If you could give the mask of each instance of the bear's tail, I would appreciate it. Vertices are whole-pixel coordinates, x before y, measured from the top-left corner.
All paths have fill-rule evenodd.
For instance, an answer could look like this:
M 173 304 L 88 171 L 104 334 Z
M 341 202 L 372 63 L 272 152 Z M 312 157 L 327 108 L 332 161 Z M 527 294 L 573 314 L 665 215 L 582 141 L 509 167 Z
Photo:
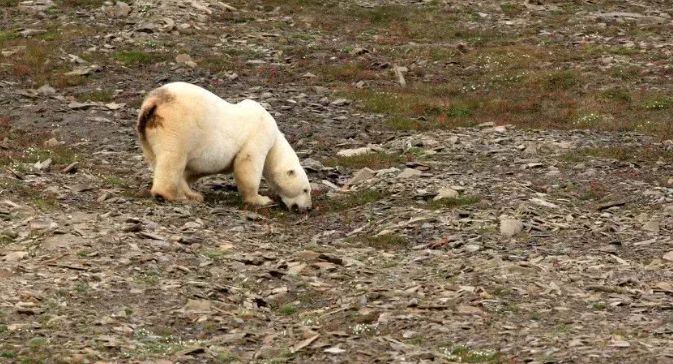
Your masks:
M 142 105 L 138 119 L 137 126 L 137 131 L 139 134 L 142 141 L 146 141 L 146 130 L 149 124 L 151 124 L 154 120 L 157 107 L 157 99 L 149 99 Z

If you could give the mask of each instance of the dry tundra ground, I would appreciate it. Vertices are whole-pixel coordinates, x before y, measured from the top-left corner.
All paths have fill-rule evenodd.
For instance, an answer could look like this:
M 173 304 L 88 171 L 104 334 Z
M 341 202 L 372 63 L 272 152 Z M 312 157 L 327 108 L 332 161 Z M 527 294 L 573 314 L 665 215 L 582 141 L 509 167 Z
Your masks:
M 673 63 L 673 12 L 669 1 L 601 0 L 587 1 L 243 0 L 143 0 L 119 2 L 92 0 L 0 0 L 0 363 L 673 363 Z M 314 211 L 304 215 L 289 213 L 281 205 L 257 210 L 242 205 L 230 176 L 208 177 L 195 186 L 207 196 L 204 204 L 161 204 L 148 197 L 151 174 L 142 159 L 133 128 L 142 95 L 160 84 L 178 79 L 198 84 L 233 102 L 251 97 L 269 107 L 301 158 L 314 184 Z M 367 147 L 365 155 L 345 156 L 338 151 Z

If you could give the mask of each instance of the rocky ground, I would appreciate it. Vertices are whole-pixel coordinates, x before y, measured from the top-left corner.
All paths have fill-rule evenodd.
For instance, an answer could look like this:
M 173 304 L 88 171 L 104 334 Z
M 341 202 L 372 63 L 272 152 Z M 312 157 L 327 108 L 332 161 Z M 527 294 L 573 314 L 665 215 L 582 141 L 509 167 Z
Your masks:
M 667 1 L 573 1 L 481 2 L 459 1 L 189 1 L 3 0 L 0 36 L 0 363 L 285 363 L 673 363 L 673 154 L 670 29 L 673 17 Z M 133 128 L 142 95 L 158 85 L 178 79 L 205 86 L 229 101 L 255 98 L 269 108 L 299 154 L 314 185 L 314 210 L 304 215 L 290 213 L 280 205 L 259 210 L 242 205 L 230 176 L 207 177 L 195 187 L 207 196 L 204 204 L 161 204 L 148 197 L 151 175 L 142 158 Z

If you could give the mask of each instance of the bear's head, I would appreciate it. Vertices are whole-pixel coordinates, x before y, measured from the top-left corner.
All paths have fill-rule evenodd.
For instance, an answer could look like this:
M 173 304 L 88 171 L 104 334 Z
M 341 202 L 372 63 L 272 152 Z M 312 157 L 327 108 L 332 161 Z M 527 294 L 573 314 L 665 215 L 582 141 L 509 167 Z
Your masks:
M 273 188 L 281 198 L 283 202 L 290 210 L 294 210 L 302 212 L 311 209 L 312 204 L 311 195 L 311 187 L 307 175 L 301 166 L 298 165 L 293 168 L 276 173 L 271 184 Z

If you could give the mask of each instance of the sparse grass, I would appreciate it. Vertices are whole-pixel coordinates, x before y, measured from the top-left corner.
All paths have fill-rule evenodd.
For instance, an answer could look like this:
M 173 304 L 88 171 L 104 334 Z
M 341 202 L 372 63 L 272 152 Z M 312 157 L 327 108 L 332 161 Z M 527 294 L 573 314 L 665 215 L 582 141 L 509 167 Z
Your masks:
M 368 68 L 364 63 L 356 62 L 351 62 L 349 63 L 343 63 L 321 66 L 320 70 L 317 75 L 321 77 L 324 82 L 332 82 L 337 81 L 346 82 L 350 82 L 375 79 L 381 77 L 377 72 Z
M 18 34 L 12 31 L 0 31 L 0 44 L 1 46 L 4 42 L 18 38 L 19 36 Z M 0 7 L 3 6 L 0 2 Z
M 374 169 L 382 169 L 400 165 L 407 161 L 412 161 L 411 156 L 406 156 L 399 154 L 375 152 L 346 157 L 344 156 L 340 156 L 326 160 L 324 164 L 331 167 L 340 166 L 355 169 L 367 168 Z
M 90 92 L 78 94 L 77 97 L 78 100 L 84 102 L 88 101 L 97 102 L 101 102 L 108 103 L 113 101 L 113 97 L 114 93 L 112 90 L 95 90 Z
M 428 129 L 428 124 L 420 121 L 409 118 L 394 117 L 386 120 L 386 126 L 391 129 L 403 131 L 419 131 Z
M 228 351 L 218 352 L 214 359 L 215 362 L 219 364 L 227 364 L 236 362 L 240 361 L 240 357 L 234 353 Z
M 125 189 L 129 188 L 129 182 L 126 180 L 118 176 L 114 175 L 108 175 L 102 177 L 103 180 L 106 185 L 113 187 L 121 188 Z
M 666 110 L 673 106 L 673 98 L 665 96 L 659 96 L 657 97 L 653 97 L 645 101 L 643 107 L 647 110 L 655 111 L 660 110 Z
M 608 196 L 610 192 L 606 185 L 598 181 L 590 181 L 589 184 L 581 186 L 579 190 L 579 199 L 584 201 L 591 200 L 598 201 L 603 199 Z
M 525 9 L 525 7 L 519 4 L 513 3 L 502 3 L 500 6 L 502 11 L 508 16 L 516 16 L 522 14 Z
M 102 6 L 105 0 L 56 0 L 55 2 L 59 5 L 63 7 L 74 8 L 93 8 Z
M 390 233 L 366 238 L 366 244 L 371 247 L 382 250 L 398 250 L 407 248 L 409 246 L 409 242 L 407 238 L 401 235 Z
M 342 197 L 334 198 L 328 201 L 326 208 L 331 211 L 341 211 L 375 202 L 383 198 L 384 194 L 375 190 L 364 190 L 349 193 Z
M 440 347 L 438 351 L 449 360 L 461 363 L 495 363 L 499 361 L 499 356 L 497 352 L 491 351 L 475 350 L 463 345 L 456 345 L 448 347 Z
M 429 209 L 436 210 L 444 208 L 453 208 L 471 205 L 478 203 L 481 199 L 477 196 L 462 196 L 455 198 L 445 198 L 437 200 L 433 200 L 428 203 L 427 206 Z
M 295 314 L 298 310 L 298 307 L 291 303 L 286 303 L 281 306 L 278 310 L 278 311 L 281 315 L 288 316 Z
M 20 2 L 22 0 L 0 0 L 0 7 L 13 7 L 17 6 Z
M 222 72 L 233 69 L 232 68 L 237 64 L 231 60 L 230 56 L 226 55 L 217 55 L 215 56 L 208 56 L 204 58 L 197 60 L 198 65 L 207 69 L 211 72 L 216 74 Z
M 660 160 L 670 163 L 673 159 L 673 152 L 653 146 L 643 145 L 645 146 L 631 146 L 611 145 L 610 146 L 580 149 L 572 154 L 605 159 L 611 159 L 621 161 L 654 162 Z
M 42 337 L 36 337 L 32 339 L 28 342 L 28 346 L 33 350 L 39 350 L 43 348 L 47 345 L 48 345 L 48 341 L 46 338 Z
M 16 167 L 23 163 L 30 164 L 51 159 L 53 165 L 62 166 L 67 165 L 76 161 L 80 158 L 74 150 L 69 149 L 65 146 L 55 146 L 53 147 L 29 147 L 22 151 L 18 151 L 15 153 L 7 152 L 0 154 L 0 165 L 13 165 Z
M 90 287 L 89 286 L 86 282 L 79 282 L 75 287 L 75 291 L 80 294 L 85 294 L 88 292 Z
M 595 310 L 599 311 L 603 311 L 607 309 L 607 305 L 605 303 L 601 302 L 597 302 L 597 303 L 592 304 L 592 309 Z
M 16 237 L 16 234 L 11 234 L 8 232 L 0 232 L 0 247 L 1 247 L 5 245 L 13 243 Z
M 160 272 L 156 270 L 147 270 L 135 276 L 134 280 L 140 283 L 144 284 L 148 286 L 156 286 L 160 283 L 161 276 Z
M 113 59 L 121 63 L 126 66 L 136 67 L 143 66 L 163 61 L 166 59 L 166 55 L 155 52 L 147 52 L 140 50 L 127 50 L 123 51 L 118 51 L 113 54 Z
M 602 92 L 603 97 L 614 101 L 627 103 L 631 102 L 632 98 L 629 91 L 621 87 L 613 87 Z
M 543 80 L 543 85 L 547 91 L 552 91 L 567 90 L 579 84 L 579 77 L 577 73 L 573 71 L 560 71 L 551 73 L 545 76 Z
M 31 201 L 35 207 L 36 207 L 42 210 L 47 210 L 55 208 L 57 205 L 57 200 L 54 198 L 49 196 L 41 197 L 43 196 L 32 197 Z
M 218 249 L 211 249 L 204 252 L 204 255 L 210 259 L 216 262 L 220 262 L 226 257 L 227 253 L 226 251 Z
M 133 339 L 139 344 L 135 350 L 131 354 L 136 359 L 144 359 L 160 355 L 162 356 L 175 354 L 175 353 L 188 347 L 187 343 L 179 338 L 171 335 L 165 336 L 160 335 L 142 328 L 134 331 L 134 335 Z

